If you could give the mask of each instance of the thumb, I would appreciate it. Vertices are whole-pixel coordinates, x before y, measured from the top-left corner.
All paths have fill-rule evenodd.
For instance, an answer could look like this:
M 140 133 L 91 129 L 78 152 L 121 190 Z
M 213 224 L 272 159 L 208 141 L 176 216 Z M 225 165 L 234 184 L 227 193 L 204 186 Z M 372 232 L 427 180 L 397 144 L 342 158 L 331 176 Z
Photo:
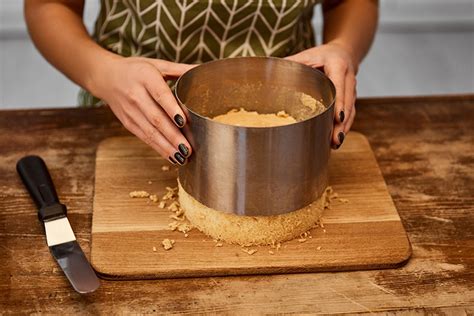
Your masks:
M 324 51 L 320 51 L 319 47 L 315 47 L 300 52 L 296 54 L 289 56 L 285 57 L 285 59 L 303 64 L 314 68 L 318 68 L 324 66 L 325 62 L 325 56 Z
M 307 60 L 306 59 L 305 54 L 304 54 L 301 52 L 299 53 L 285 57 L 284 59 L 301 63 L 305 64 Z
M 191 64 L 177 63 L 163 60 L 159 59 L 151 59 L 151 58 L 147 60 L 149 62 L 154 66 L 163 74 L 166 79 L 175 78 L 179 77 L 180 76 L 189 70 L 199 65 L 197 64 Z

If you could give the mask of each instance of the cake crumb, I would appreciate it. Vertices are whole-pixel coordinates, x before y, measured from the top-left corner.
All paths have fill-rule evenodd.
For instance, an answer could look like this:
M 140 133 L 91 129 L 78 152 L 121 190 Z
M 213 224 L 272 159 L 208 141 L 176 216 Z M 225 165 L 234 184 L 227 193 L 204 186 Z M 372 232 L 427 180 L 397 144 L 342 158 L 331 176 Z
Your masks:
M 275 249 L 276 247 L 276 249 L 278 252 L 281 247 L 281 243 L 277 243 Z
M 310 231 L 307 231 L 305 232 L 300 235 L 300 239 L 304 239 L 311 238 L 311 235 Z
M 157 251 L 156 247 L 153 247 L 153 252 L 156 252 Z
M 307 241 L 307 239 L 305 238 L 300 238 L 299 240 L 298 238 L 298 242 L 302 243 Z
M 170 223 L 169 222 L 168 226 L 171 231 L 175 231 L 178 228 L 179 224 L 177 221 L 174 221 Z
M 129 196 L 132 198 L 147 198 L 151 195 L 148 192 L 144 191 L 133 191 L 129 193 Z
M 172 249 L 175 242 L 176 241 L 172 240 L 165 238 L 162 242 L 163 247 L 165 250 L 169 250 Z
M 323 229 L 323 233 L 326 233 L 326 229 Z
M 161 167 L 161 170 L 164 171 L 169 171 L 170 169 L 170 167 L 166 165 L 165 165 Z
M 166 187 L 167 192 L 164 195 L 161 200 L 165 201 L 168 200 L 172 199 L 177 196 L 177 192 L 178 188 L 176 187 L 177 188 Z
M 178 213 L 179 207 L 178 205 L 179 205 L 177 201 L 173 201 L 168 207 L 168 211 L 169 210 L 176 213 L 177 211 Z
M 193 227 L 188 223 L 180 223 L 177 228 L 177 230 L 183 233 L 186 233 L 190 231 Z
M 185 233 L 184 236 L 186 238 L 190 235 L 187 233 Z
M 280 111 L 276 113 L 278 114 L 275 114 L 279 117 L 285 118 L 289 117 L 289 114 L 287 113 L 283 110 Z
M 153 194 L 149 196 L 149 199 L 154 203 L 158 202 L 158 198 L 156 194 Z
M 250 255 L 252 255 L 258 251 L 255 249 L 242 248 L 241 250 L 246 253 Z
M 270 253 L 268 254 L 274 255 L 274 252 L 271 250 L 267 251 Z
M 176 216 L 179 216 L 184 215 L 184 211 L 178 204 L 178 208 L 176 212 L 175 211 Z
M 349 200 L 345 198 L 339 198 L 339 202 L 346 204 L 350 201 Z
M 323 247 L 319 246 L 316 248 L 318 251 L 322 249 L 322 248 Z
M 150 184 L 151 186 L 152 182 L 151 179 L 150 181 L 149 179 L 148 184 Z
M 184 218 L 182 217 L 177 216 L 173 214 L 174 215 L 171 215 L 168 217 L 177 221 L 184 221 Z
M 216 242 L 215 247 L 221 247 L 224 245 L 220 242 L 218 243 L 217 244 Z
M 164 201 L 160 201 L 159 205 L 158 206 L 159 208 L 164 209 L 166 206 L 166 202 Z

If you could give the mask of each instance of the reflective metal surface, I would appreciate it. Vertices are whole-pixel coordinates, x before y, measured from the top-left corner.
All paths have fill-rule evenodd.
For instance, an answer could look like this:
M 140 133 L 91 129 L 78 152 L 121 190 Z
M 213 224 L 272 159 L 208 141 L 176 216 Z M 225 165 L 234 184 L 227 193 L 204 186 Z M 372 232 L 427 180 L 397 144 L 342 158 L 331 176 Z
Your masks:
M 176 85 L 175 91 L 177 99 L 185 111 L 189 122 L 184 129 L 184 133 L 193 147 L 194 152 L 186 165 L 179 169 L 179 179 L 185 190 L 203 204 L 216 210 L 241 215 L 274 215 L 289 212 L 304 207 L 318 198 L 328 184 L 327 166 L 330 154 L 331 135 L 333 126 L 335 89 L 329 79 L 319 71 L 297 63 L 277 58 L 255 57 L 242 57 L 215 61 L 198 66 L 181 76 Z M 297 119 L 297 123 L 283 126 L 259 128 L 231 126 L 208 119 L 240 107 L 262 113 L 275 113 L 283 109 Z M 317 116 L 307 107 L 303 106 L 296 95 L 295 91 L 305 93 L 323 102 L 327 109 Z
M 95 273 L 84 254 L 77 241 L 72 241 L 50 247 L 50 251 L 55 258 L 73 287 L 76 291 L 83 294 L 93 292 L 99 287 L 100 283 Z

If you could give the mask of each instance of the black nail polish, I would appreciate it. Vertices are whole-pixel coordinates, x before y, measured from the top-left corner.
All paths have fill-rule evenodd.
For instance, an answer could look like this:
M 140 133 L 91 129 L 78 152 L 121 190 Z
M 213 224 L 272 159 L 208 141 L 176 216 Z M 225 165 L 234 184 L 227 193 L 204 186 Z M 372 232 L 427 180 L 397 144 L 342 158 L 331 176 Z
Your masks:
M 176 161 L 170 156 L 168 157 L 170 161 L 174 164 L 176 164 Z
M 178 152 L 177 151 L 174 155 L 174 157 L 180 165 L 183 165 L 185 161 L 185 158 Z
M 342 145 L 342 144 L 344 140 L 345 136 L 344 132 L 339 132 L 338 134 L 339 146 Z
M 176 122 L 177 126 L 181 128 L 182 127 L 184 126 L 184 120 L 182 116 L 178 114 L 177 113 L 174 117 L 174 121 Z
M 179 152 L 185 157 L 187 157 L 189 154 L 189 150 L 185 145 L 181 143 L 181 144 L 178 145 Z
M 340 111 L 339 116 L 340 121 L 341 123 L 344 122 L 345 117 L 345 113 L 344 111 Z

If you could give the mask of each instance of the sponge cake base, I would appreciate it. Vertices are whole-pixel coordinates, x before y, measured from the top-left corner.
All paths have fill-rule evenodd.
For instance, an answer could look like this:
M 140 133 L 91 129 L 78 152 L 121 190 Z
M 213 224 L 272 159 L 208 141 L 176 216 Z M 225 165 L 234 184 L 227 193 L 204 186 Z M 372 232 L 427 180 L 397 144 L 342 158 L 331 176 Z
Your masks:
M 184 212 L 186 217 L 192 225 L 207 235 L 215 239 L 242 246 L 261 245 L 272 245 L 297 238 L 301 235 L 317 225 L 324 209 L 328 204 L 330 188 L 326 189 L 321 197 L 308 206 L 292 212 L 284 214 L 272 216 L 242 216 L 226 213 L 207 207 L 198 201 L 185 191 L 178 180 L 180 205 Z

